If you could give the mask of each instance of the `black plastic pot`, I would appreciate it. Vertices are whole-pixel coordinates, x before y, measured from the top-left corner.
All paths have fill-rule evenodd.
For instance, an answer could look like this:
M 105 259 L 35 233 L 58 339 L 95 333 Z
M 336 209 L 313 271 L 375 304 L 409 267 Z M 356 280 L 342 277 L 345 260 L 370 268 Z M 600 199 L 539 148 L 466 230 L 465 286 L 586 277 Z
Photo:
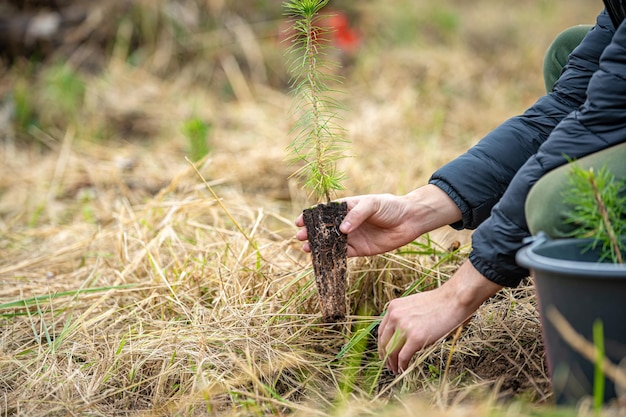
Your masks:
M 576 351 L 571 345 L 563 339 L 552 321 L 548 316 L 548 312 L 553 308 L 563 316 L 576 332 L 592 344 L 592 332 L 594 320 L 601 319 L 604 329 L 605 355 L 613 364 L 619 364 L 626 356 L 626 264 L 598 263 L 599 256 L 598 251 L 591 250 L 585 251 L 591 241 L 584 239 L 568 239 L 550 240 L 544 235 L 538 235 L 531 244 L 518 251 L 516 258 L 518 264 L 530 269 L 534 278 L 549 369 L 556 403 L 562 405 L 574 405 L 582 398 L 593 395 L 594 364 Z M 604 401 L 608 402 L 616 397 L 616 389 L 613 381 L 605 377 Z

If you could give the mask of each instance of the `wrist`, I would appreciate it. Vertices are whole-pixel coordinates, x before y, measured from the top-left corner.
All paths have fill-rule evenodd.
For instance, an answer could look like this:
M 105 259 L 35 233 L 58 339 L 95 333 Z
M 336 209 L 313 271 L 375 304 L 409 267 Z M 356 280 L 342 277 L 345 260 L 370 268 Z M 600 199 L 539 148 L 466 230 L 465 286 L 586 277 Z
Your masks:
M 461 211 L 448 194 L 433 184 L 427 184 L 403 196 L 407 201 L 407 205 L 410 211 L 409 216 L 418 229 L 417 236 L 431 231 L 443 226 L 451 224 L 461 220 L 462 216 Z
M 457 304 L 460 310 L 474 312 L 485 301 L 502 289 L 503 287 L 489 280 L 480 273 L 472 264 L 469 260 L 466 260 L 452 277 L 441 288 L 447 287 L 448 296 Z

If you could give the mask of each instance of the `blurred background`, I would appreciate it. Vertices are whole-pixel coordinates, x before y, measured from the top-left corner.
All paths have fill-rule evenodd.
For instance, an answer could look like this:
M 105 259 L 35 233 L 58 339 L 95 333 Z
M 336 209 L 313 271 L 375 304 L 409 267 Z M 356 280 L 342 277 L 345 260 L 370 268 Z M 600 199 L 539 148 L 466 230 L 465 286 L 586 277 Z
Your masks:
M 69 129 L 77 143 L 114 162 L 121 173 L 130 173 L 146 154 L 170 155 L 165 165 L 178 166 L 184 154 L 197 160 L 212 152 L 216 166 L 223 171 L 221 156 L 227 160 L 228 170 L 245 184 L 283 199 L 293 197 L 286 180 L 293 167 L 283 167 L 284 149 L 290 140 L 288 81 L 285 53 L 288 26 L 280 0 L 93 0 L 7 0 L 0 4 L 0 136 L 11 161 L 16 161 L 15 146 L 32 146 L 42 152 L 58 149 Z M 353 157 L 341 167 L 348 173 L 350 193 L 377 191 L 406 192 L 427 179 L 430 172 L 458 154 L 507 117 L 522 111 L 542 93 L 541 64 L 543 53 L 555 35 L 570 25 L 593 22 L 602 2 L 572 1 L 565 6 L 545 0 L 467 2 L 460 0 L 441 2 L 399 0 L 395 2 L 332 0 L 321 23 L 331 29 L 332 57 L 340 66 L 345 114 L 343 118 Z M 171 172 L 155 166 L 142 181 L 155 183 L 144 187 L 157 189 Z
M 235 411 L 253 405 L 265 391 L 272 411 L 277 401 L 263 383 L 271 380 L 296 411 L 302 398 L 311 400 L 311 410 L 318 411 L 344 373 L 326 375 L 344 336 L 321 338 L 317 320 L 319 311 L 307 255 L 300 250 L 293 219 L 313 202 L 290 176 L 297 169 L 286 161 L 294 123 L 285 52 L 290 30 L 280 0 L 3 0 L 0 4 L 0 311 L 6 319 L 1 330 L 0 389 L 7 393 L 8 415 L 24 406 L 25 415 L 49 415 L 47 405 L 67 413 L 96 408 L 92 415 L 111 415 L 163 406 L 162 415 L 196 415 L 196 403 L 204 406 L 202 394 Z M 328 28 L 338 101 L 349 157 L 338 162 L 346 177 L 342 194 L 405 193 L 425 183 L 433 171 L 466 150 L 504 120 L 522 112 L 543 94 L 542 63 L 545 50 L 559 33 L 572 25 L 593 23 L 603 2 L 584 0 L 448 0 L 331 0 L 320 23 Z M 485 306 L 459 341 L 454 357 L 448 343 L 422 356 L 417 370 L 394 388 L 401 392 L 423 392 L 435 403 L 440 379 L 450 365 L 450 379 L 465 402 L 464 384 L 497 391 L 497 399 L 525 394 L 531 402 L 550 398 L 532 286 L 508 291 Z M 374 317 L 404 291 L 437 285 L 454 271 L 467 253 L 470 233 L 444 228 L 405 250 L 351 262 L 349 298 L 351 313 L 370 305 Z M 377 397 L 374 387 L 393 388 L 392 378 L 381 374 L 374 345 L 368 363 L 378 374 L 365 398 Z M 171 412 L 178 402 L 191 402 L 188 414 Z M 213 393 L 201 391 L 213 380 L 224 385 Z M 206 188 L 207 183 L 229 211 L 225 212 Z M 363 409 L 378 416 L 368 401 Z

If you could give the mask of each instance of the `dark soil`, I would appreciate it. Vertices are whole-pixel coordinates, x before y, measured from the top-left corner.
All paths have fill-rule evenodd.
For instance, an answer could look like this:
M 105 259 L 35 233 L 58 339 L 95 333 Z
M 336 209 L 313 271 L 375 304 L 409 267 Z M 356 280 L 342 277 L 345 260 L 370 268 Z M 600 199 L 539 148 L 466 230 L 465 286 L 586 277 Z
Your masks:
M 515 359 L 516 357 L 509 355 L 514 352 L 507 351 L 504 346 L 502 351 L 495 351 L 485 352 L 479 357 L 468 359 L 464 365 L 481 379 L 487 381 L 496 381 L 499 397 L 505 399 L 509 399 L 521 395 L 537 398 L 551 391 L 550 383 L 545 374 L 535 366 Z
M 347 204 L 331 202 L 327 204 L 321 204 L 303 211 L 304 222 L 308 232 L 308 238 L 311 248 L 313 266 L 318 290 L 320 298 L 323 320 L 328 323 L 334 323 L 344 320 L 346 315 L 346 284 L 347 262 L 347 236 L 339 231 L 339 227 L 347 212 Z

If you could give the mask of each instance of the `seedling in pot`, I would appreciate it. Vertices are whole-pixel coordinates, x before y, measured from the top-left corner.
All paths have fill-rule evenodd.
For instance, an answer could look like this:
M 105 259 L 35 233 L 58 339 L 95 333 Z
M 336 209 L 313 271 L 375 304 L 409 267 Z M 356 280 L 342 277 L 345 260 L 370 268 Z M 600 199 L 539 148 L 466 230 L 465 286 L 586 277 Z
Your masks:
M 330 0 L 290 0 L 282 3 L 290 22 L 289 69 L 292 77 L 291 90 L 294 96 L 294 110 L 297 121 L 292 133 L 294 138 L 289 147 L 291 163 L 302 165 L 293 175 L 318 202 L 325 201 L 303 211 L 304 220 L 308 233 L 316 282 L 320 298 L 323 320 L 330 323 L 342 321 L 346 314 L 347 236 L 339 231 L 339 226 L 347 213 L 347 204 L 332 201 L 334 193 L 343 189 L 341 182 L 345 176 L 337 169 L 337 161 L 345 157 L 345 139 L 343 130 L 337 122 L 341 104 L 332 97 L 336 91 L 331 90 L 329 83 L 338 81 L 332 70 L 338 65 L 330 61 L 326 52 L 330 46 L 328 40 L 329 29 L 318 24 L 323 18 L 322 10 Z
M 585 170 L 573 162 L 570 174 L 570 185 L 564 194 L 564 201 L 573 207 L 567 214 L 567 222 L 573 225 L 574 229 L 570 235 L 574 238 L 594 238 L 590 249 L 601 248 L 601 253 L 599 261 L 609 260 L 615 263 L 623 263 L 623 257 L 625 250 L 623 241 L 620 237 L 626 235 L 626 198 L 623 194 L 626 190 L 626 186 L 623 181 L 619 181 L 604 167 L 597 171 L 591 169 Z

